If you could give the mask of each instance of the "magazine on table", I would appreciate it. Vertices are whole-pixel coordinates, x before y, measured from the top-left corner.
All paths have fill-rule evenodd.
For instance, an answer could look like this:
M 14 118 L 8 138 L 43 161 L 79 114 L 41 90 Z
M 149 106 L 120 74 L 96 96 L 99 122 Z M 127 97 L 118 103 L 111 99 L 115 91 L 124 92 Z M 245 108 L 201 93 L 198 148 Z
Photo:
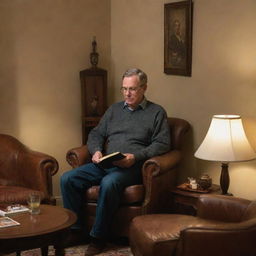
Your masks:
M 29 208 L 25 206 L 18 204 L 13 204 L 15 205 L 3 206 L 0 205 L 0 216 L 9 216 L 21 213 L 28 212 L 29 212 Z
M 14 220 L 9 217 L 2 216 L 1 218 L 0 216 L 0 228 L 15 226 L 20 225 L 20 223 Z

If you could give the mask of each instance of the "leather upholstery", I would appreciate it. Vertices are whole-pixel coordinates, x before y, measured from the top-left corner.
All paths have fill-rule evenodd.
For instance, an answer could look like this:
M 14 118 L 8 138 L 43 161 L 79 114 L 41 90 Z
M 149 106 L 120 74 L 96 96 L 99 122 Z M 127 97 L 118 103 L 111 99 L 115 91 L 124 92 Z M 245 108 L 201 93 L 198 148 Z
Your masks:
M 52 196 L 52 177 L 58 170 L 58 163 L 55 158 L 45 154 L 31 150 L 15 138 L 9 135 L 0 134 L 0 204 L 5 205 L 16 203 L 25 204 L 29 194 L 33 191 L 39 191 L 41 195 L 43 203 L 48 203 L 55 204 L 55 200 Z
M 130 186 L 125 189 L 122 198 L 120 208 L 116 214 L 112 227 L 112 231 L 115 235 L 124 236 L 128 236 L 130 222 L 133 217 L 144 214 L 149 213 L 163 212 L 166 206 L 166 201 L 169 197 L 168 192 L 171 187 L 175 185 L 176 179 L 176 170 L 182 155 L 181 150 L 182 140 L 185 134 L 189 129 L 190 126 L 188 122 L 182 119 L 176 118 L 168 118 L 171 136 L 171 151 L 163 155 L 154 157 L 145 162 L 142 169 L 143 180 L 143 184 L 139 185 Z M 88 230 L 93 225 L 96 208 L 99 189 L 99 186 L 93 186 L 85 192 L 85 217 Z M 66 158 L 69 164 L 74 168 L 86 163 L 90 162 L 91 158 L 86 145 L 69 150 L 67 153 Z
M 155 214 L 140 216 L 133 219 L 130 229 L 130 243 L 132 252 L 136 256 L 170 255 L 185 256 L 217 256 L 240 256 L 244 255 L 249 256 L 256 256 L 255 238 L 256 234 L 256 202 L 239 198 L 220 195 L 202 195 L 199 199 L 197 216 L 182 215 L 176 214 Z

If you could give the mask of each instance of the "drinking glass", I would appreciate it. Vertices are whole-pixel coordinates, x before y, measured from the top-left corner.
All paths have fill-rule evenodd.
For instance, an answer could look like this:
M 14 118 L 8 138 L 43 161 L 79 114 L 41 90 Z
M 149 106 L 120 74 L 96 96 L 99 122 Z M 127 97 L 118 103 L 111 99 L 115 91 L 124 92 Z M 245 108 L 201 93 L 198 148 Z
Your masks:
M 39 214 L 40 212 L 40 205 L 41 199 L 40 194 L 36 193 L 31 193 L 28 198 L 28 205 L 30 209 L 30 213 L 33 214 Z

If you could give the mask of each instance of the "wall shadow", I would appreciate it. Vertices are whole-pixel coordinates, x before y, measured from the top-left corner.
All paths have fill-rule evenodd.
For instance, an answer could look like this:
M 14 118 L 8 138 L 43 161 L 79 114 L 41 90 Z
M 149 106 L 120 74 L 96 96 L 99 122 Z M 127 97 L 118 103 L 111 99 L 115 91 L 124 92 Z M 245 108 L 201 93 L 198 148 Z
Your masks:
M 8 8 L 8 4 L 1 3 L 0 14 L 0 32 L 1 36 L 0 45 L 0 54 L 1 58 L 0 65 L 0 122 L 0 133 L 4 133 L 9 134 L 14 136 L 18 136 L 19 128 L 18 112 L 17 81 L 17 66 L 15 52 L 15 44 L 17 44 L 14 31 L 13 32 L 12 15 L 12 8 Z
M 194 156 L 194 143 L 193 128 L 191 124 L 190 129 L 183 139 L 182 150 L 182 159 L 181 163 L 178 168 L 177 179 L 177 185 L 186 182 L 188 177 L 197 177 L 196 162 L 196 160 Z

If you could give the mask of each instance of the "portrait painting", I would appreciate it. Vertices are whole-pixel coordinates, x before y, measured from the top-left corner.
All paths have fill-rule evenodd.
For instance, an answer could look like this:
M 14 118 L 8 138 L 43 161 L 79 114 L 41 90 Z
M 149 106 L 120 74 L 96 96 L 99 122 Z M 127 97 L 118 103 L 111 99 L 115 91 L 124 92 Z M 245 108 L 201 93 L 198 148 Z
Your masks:
M 178 2 L 165 4 L 164 9 L 164 71 L 166 74 L 175 75 L 191 76 L 192 49 L 192 7 L 190 1 L 184 1 Z

